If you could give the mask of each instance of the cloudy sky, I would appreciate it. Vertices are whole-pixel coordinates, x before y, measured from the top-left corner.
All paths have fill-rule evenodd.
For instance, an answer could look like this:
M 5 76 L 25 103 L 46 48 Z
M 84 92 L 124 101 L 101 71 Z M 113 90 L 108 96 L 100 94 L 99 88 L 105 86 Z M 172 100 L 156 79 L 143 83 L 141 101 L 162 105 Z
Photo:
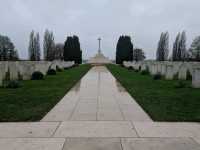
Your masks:
M 75 34 L 79 36 L 84 57 L 85 58 L 93 56 L 97 51 L 98 47 L 97 38 L 102 36 L 102 50 L 105 55 L 114 58 L 116 45 L 118 38 L 121 34 L 126 34 L 131 36 L 135 47 L 143 48 L 148 58 L 154 58 L 158 40 L 161 32 L 164 31 L 169 31 L 170 37 L 170 47 L 172 47 L 172 43 L 177 33 L 185 29 L 187 33 L 187 42 L 188 48 L 195 36 L 200 35 L 200 21 L 199 17 L 200 11 L 200 0 L 0 0 L 0 34 L 9 36 L 19 51 L 20 57 L 25 58 L 27 57 L 27 50 L 30 31 L 33 30 L 40 32 L 41 42 L 42 45 L 43 31 L 47 28 L 54 32 L 55 40 L 57 42 L 64 42 L 67 36 Z

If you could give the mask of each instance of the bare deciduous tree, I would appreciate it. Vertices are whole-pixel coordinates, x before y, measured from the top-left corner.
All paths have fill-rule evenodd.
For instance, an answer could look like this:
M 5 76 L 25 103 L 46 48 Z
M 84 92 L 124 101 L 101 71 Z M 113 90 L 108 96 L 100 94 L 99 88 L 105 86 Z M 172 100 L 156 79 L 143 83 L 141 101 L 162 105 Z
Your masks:
M 55 58 L 55 49 L 54 36 L 52 31 L 51 33 L 48 29 L 45 31 L 43 44 L 44 54 L 44 59 L 50 61 L 54 60 Z
M 29 49 L 28 47 L 29 55 L 29 59 L 32 61 L 39 61 L 40 59 L 40 52 L 41 54 L 40 50 L 41 52 L 40 47 L 40 42 L 39 33 L 38 33 L 35 35 L 34 31 L 31 31 L 30 35 L 29 44 Z
M 57 43 L 55 46 L 55 59 L 58 60 L 63 60 L 64 46 L 65 45 L 61 43 Z

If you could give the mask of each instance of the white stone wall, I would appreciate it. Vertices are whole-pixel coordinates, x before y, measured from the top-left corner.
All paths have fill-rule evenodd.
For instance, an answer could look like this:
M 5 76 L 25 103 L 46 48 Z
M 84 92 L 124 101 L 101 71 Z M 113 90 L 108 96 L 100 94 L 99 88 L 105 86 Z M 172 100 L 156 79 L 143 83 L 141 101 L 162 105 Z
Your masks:
M 19 79 L 19 75 L 21 76 L 23 80 L 30 80 L 31 78 L 32 73 L 36 71 L 40 71 L 41 72 L 45 75 L 50 67 L 53 66 L 53 69 L 56 69 L 56 66 L 60 67 L 61 69 L 66 68 L 68 68 L 74 65 L 74 63 L 72 60 L 71 62 L 57 61 L 49 62 L 51 61 L 0 61 L 0 86 L 2 85 L 2 81 L 5 79 L 5 75 L 8 71 L 9 69 L 10 75 L 10 79 L 13 80 L 17 80 Z
M 187 66 L 184 62 L 180 67 L 178 71 L 178 79 L 181 80 L 186 80 L 187 78 Z

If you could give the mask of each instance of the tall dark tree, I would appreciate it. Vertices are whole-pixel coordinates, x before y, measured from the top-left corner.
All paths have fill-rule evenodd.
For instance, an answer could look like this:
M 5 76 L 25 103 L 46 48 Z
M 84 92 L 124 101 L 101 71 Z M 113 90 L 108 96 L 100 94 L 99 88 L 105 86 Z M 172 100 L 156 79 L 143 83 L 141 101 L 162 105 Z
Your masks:
M 116 51 L 116 63 L 118 64 L 122 64 L 124 60 L 125 61 L 133 61 L 133 44 L 132 44 L 130 36 L 120 36 L 117 44 Z
M 28 53 L 29 55 L 29 60 L 34 61 L 35 61 L 35 46 L 34 35 L 34 31 L 31 31 L 29 41 Z
M 183 31 L 180 38 L 179 49 L 178 53 L 178 57 L 180 61 L 184 61 L 186 56 L 186 35 L 185 31 Z
M 64 54 L 63 54 L 65 62 L 66 61 L 75 61 L 76 64 L 81 64 L 82 62 L 82 52 L 80 46 L 80 44 L 78 36 L 69 36 L 65 42 L 64 47 Z
M 164 33 L 161 33 L 160 39 L 158 43 L 157 53 L 156 54 L 156 60 L 159 61 L 166 61 L 168 59 L 169 49 L 169 36 L 168 32 Z
M 183 61 L 185 60 L 187 56 L 186 49 L 186 34 L 184 30 L 181 34 L 179 32 L 178 34 L 175 41 L 173 45 L 172 60 L 175 61 Z
M 144 53 L 142 49 L 137 48 L 133 50 L 133 60 L 138 61 L 142 61 L 146 58 Z
M 35 42 L 36 46 L 35 44 L 36 50 L 35 52 L 36 56 L 36 60 L 39 61 L 40 59 L 41 54 L 40 41 L 40 37 L 38 32 L 35 37 Z
M 9 37 L 0 35 L 0 61 L 11 61 L 18 60 L 18 55 L 17 50 L 16 50 L 14 45 L 11 41 Z
M 181 36 L 179 32 L 178 35 L 176 37 L 175 41 L 173 45 L 172 58 L 173 61 L 178 61 L 179 60 L 178 56 L 179 46 L 180 40 L 180 36 Z

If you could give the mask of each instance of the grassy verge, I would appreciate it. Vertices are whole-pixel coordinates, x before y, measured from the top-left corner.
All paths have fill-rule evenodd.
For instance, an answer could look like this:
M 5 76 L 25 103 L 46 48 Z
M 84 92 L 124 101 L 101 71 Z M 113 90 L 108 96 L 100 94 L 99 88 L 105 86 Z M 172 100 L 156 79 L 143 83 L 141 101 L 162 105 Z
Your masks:
M 107 65 L 107 67 L 111 72 L 119 81 L 126 89 L 136 100 L 151 117 L 155 121 L 189 121 L 200 122 L 200 89 L 194 89 L 190 87 L 191 81 L 183 81 L 186 86 L 181 88 L 176 88 L 179 81 L 175 80 L 170 81 L 164 80 L 155 80 L 149 75 L 141 75 L 140 73 L 129 70 L 116 65 Z
M 73 68 L 66 70 L 62 71 L 64 72 L 59 72 L 55 75 L 50 76 L 46 76 L 44 80 L 37 80 L 22 81 L 22 86 L 21 88 L 13 89 L 6 89 L 0 88 L 0 121 L 6 121 L 4 122 L 11 121 L 36 121 L 41 119 L 64 95 L 72 88 L 75 83 L 77 83 L 84 74 L 90 69 L 90 65 L 81 65 L 78 67 Z

